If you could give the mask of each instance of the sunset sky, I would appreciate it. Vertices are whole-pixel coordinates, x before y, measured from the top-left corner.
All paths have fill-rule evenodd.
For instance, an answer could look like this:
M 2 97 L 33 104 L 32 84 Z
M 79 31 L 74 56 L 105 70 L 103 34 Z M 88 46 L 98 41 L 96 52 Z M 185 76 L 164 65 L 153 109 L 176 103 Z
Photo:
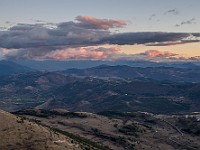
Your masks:
M 0 59 L 25 59 L 44 60 L 48 59 L 63 60 L 75 59 L 114 60 L 122 59 L 135 60 L 168 61 L 200 61 L 200 0 L 100 0 L 32 0 L 0 0 Z

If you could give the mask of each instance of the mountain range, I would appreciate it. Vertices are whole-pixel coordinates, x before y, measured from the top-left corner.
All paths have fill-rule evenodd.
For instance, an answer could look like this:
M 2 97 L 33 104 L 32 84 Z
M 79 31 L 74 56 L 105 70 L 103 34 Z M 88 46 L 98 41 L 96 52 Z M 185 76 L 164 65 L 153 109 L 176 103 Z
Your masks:
M 134 67 L 126 65 L 115 65 L 117 66 L 104 65 L 83 69 L 77 69 L 77 68 L 51 72 L 47 71 L 40 71 L 28 68 L 9 61 L 1 61 L 2 71 L 1 69 L 0 92 L 1 96 L 0 101 L 0 108 L 9 111 L 15 111 L 30 108 L 46 109 L 50 110 L 57 109 L 65 109 L 71 111 L 77 111 L 98 112 L 110 110 L 131 111 L 145 111 L 155 113 L 167 113 L 199 111 L 200 102 L 198 98 L 200 91 L 200 69 L 198 65 L 190 64 L 184 64 L 185 67 L 179 67 L 179 68 L 163 66 L 151 67 Z
M 79 76 L 62 72 L 31 72 L 27 73 L 15 74 L 8 76 L 2 76 L 0 83 L 0 92 L 1 96 L 0 103 L 0 108 L 9 111 L 15 111 L 30 108 L 35 108 L 51 110 L 56 109 L 63 109 L 71 111 L 77 111 L 98 112 L 110 110 L 129 111 L 144 111 L 156 113 L 175 113 L 182 112 L 199 111 L 200 102 L 198 98 L 199 96 L 200 83 L 183 82 L 161 81 L 151 79 L 139 78 L 99 77 L 95 76 Z
M 53 60 L 45 60 L 41 61 L 31 60 L 15 60 L 14 63 L 31 68 L 36 69 L 34 70 L 49 71 L 60 71 L 73 68 L 79 69 L 83 69 L 90 68 L 102 65 L 117 66 L 122 65 L 126 65 L 132 67 L 139 67 L 143 68 L 150 67 L 165 67 L 184 68 L 197 68 L 200 66 L 199 62 L 153 62 L 149 61 L 123 60 L 110 61 L 96 60 L 69 60 L 65 61 Z

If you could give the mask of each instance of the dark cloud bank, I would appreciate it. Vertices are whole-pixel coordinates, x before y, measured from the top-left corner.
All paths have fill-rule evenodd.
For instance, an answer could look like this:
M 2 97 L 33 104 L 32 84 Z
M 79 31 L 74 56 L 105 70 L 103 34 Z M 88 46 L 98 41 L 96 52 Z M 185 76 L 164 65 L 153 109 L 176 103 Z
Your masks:
M 116 28 L 122 28 L 126 26 L 126 22 L 122 20 L 108 19 L 99 19 L 87 16 L 78 16 L 75 21 L 64 22 L 57 24 L 55 28 L 49 28 L 44 25 L 46 24 L 18 24 L 12 27 L 6 31 L 0 31 L 0 50 L 5 49 L 10 51 L 15 50 L 15 53 L 10 53 L 13 55 L 6 55 L 6 57 L 33 59 L 36 57 L 45 59 L 46 55 L 55 51 L 66 50 L 72 48 L 76 49 L 80 47 L 87 46 L 96 46 L 104 44 L 129 45 L 137 44 L 156 45 L 160 46 L 170 44 L 180 44 L 188 42 L 199 42 L 199 40 L 190 39 L 184 40 L 191 36 L 195 37 L 199 37 L 200 33 L 178 33 L 156 32 L 140 32 L 118 33 L 112 33 L 109 29 Z

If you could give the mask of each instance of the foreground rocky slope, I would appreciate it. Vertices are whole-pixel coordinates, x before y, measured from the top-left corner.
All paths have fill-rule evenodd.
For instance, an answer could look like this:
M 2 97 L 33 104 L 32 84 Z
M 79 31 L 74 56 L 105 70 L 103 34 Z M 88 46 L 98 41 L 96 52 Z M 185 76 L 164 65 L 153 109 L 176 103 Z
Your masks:
M 72 135 L 74 141 L 78 140 L 85 144 L 95 145 L 96 149 L 107 150 L 140 150 L 144 149 L 149 150 L 200 150 L 200 113 L 189 114 L 185 115 L 157 115 L 149 113 L 141 112 L 104 112 L 97 114 L 82 112 L 73 112 L 38 110 L 24 110 L 24 111 L 15 112 L 21 116 L 35 120 L 40 123 L 49 126 L 55 130 L 67 135 Z
M 14 116 L 4 111 L 0 110 L 0 149 L 3 150 L 55 150 L 79 150 L 81 149 L 79 145 L 77 144 L 71 143 L 71 139 L 67 138 L 64 136 L 49 130 L 49 129 L 43 127 L 29 121 L 24 118 Z

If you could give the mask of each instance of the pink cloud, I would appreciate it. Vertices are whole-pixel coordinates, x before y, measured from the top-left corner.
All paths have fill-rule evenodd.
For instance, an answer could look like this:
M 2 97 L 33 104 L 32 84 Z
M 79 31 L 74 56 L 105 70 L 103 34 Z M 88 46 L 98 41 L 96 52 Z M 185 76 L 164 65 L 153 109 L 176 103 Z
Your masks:
M 4 48 L 0 48 L 0 57 L 4 57 L 5 55 L 9 53 L 9 49 Z
M 81 26 L 93 29 L 102 29 L 106 30 L 110 28 L 117 28 L 115 27 L 119 28 L 124 27 L 126 24 L 126 22 L 122 20 L 108 19 L 100 19 L 88 16 L 79 16 L 75 18 L 77 19 L 75 20 L 79 21 L 79 25 L 81 25 Z
M 118 47 L 113 47 L 109 48 L 99 47 L 92 46 L 90 47 L 84 47 L 74 48 L 70 48 L 59 50 L 53 51 L 47 54 L 46 53 L 45 59 L 65 60 L 72 59 L 84 59 L 101 60 L 110 59 L 116 55 L 117 55 L 120 50 Z
M 151 58 L 156 57 L 160 57 L 167 58 L 172 57 L 177 55 L 177 54 L 166 51 L 153 50 L 149 50 L 145 52 L 144 51 L 143 55 L 147 55 L 146 56 Z
M 4 59 L 9 55 L 15 55 L 16 54 L 18 50 L 16 49 L 12 49 L 0 48 L 0 59 Z
M 200 61 L 200 56 L 195 56 L 193 57 L 188 58 L 193 61 Z

